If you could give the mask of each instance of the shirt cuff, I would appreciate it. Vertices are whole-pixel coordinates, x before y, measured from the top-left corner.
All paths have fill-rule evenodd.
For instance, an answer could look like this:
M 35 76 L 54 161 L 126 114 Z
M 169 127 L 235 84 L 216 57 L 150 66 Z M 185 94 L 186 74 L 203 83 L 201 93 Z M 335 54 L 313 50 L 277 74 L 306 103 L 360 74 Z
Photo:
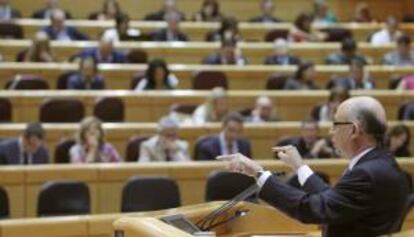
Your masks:
M 301 186 L 303 186 L 306 182 L 309 177 L 314 173 L 310 168 L 308 165 L 302 165 L 297 171 L 298 180 Z
M 263 187 L 267 180 L 272 174 L 270 171 L 266 171 L 262 173 L 257 181 L 257 185 L 261 188 Z

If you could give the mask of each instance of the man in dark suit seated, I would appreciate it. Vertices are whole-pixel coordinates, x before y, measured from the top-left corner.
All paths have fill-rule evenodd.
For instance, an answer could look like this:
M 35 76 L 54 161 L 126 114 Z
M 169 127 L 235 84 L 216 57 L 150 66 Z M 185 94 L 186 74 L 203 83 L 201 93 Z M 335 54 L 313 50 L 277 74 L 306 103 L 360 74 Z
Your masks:
M 292 146 L 275 147 L 274 150 L 282 160 L 292 167 L 297 174 L 301 188 L 296 188 L 282 182 L 269 171 L 265 171 L 258 163 L 240 154 L 227 155 L 218 159 L 230 160 L 229 169 L 257 178 L 257 183 L 260 189 L 260 197 L 267 202 L 290 216 L 305 223 L 323 224 L 322 236 L 331 237 L 371 237 L 389 234 L 400 230 L 402 223 L 401 217 L 404 211 L 409 192 L 408 180 L 391 153 L 383 148 L 383 139 L 385 135 L 387 122 L 384 109 L 378 101 L 371 97 L 353 97 L 343 102 L 337 110 L 331 131 L 334 144 L 344 158 L 351 160 L 343 175 L 332 188 L 316 175 L 312 169 L 304 163 L 296 148 Z
M 275 23 L 282 22 L 281 20 L 273 16 L 275 9 L 274 3 L 273 0 L 262 0 L 260 6 L 260 10 L 261 8 L 262 15 L 250 19 L 250 22 L 265 23 Z
M 354 39 L 350 38 L 347 38 L 342 41 L 341 47 L 341 51 L 330 54 L 325 60 L 326 64 L 333 65 L 349 65 L 354 60 L 360 60 L 362 63 L 367 64 L 366 58 L 361 55 L 357 54 L 357 44 Z
M 196 151 L 196 156 L 198 160 L 215 160 L 216 156 L 230 154 L 238 152 L 247 156 L 251 156 L 251 150 L 249 141 L 241 137 L 243 129 L 243 118 L 240 114 L 236 113 L 231 113 L 223 119 L 222 126 L 222 130 L 220 134 L 206 138 L 206 140 L 201 141 Z
M 86 49 L 79 54 L 74 57 L 77 58 L 85 58 L 92 57 L 98 63 L 125 63 L 126 61 L 126 57 L 124 53 L 116 50 L 113 45 L 113 39 L 110 37 L 102 37 L 99 42 L 99 44 L 97 48 Z
M 64 11 L 60 9 L 56 9 L 51 12 L 50 21 L 50 25 L 43 28 L 43 31 L 48 35 L 51 40 L 63 41 L 82 40 L 88 40 L 88 37 L 80 32 L 75 28 L 70 26 L 65 26 L 65 19 L 66 19 Z
M 286 40 L 281 38 L 280 38 L 274 41 L 274 50 L 272 55 L 266 57 L 264 63 L 264 64 L 269 65 L 297 65 L 301 63 L 300 59 L 298 57 L 294 56 L 289 53 L 289 46 Z
M 44 164 L 49 162 L 49 155 L 47 150 L 43 144 L 44 131 L 40 123 L 33 123 L 32 124 L 28 124 L 22 135 L 18 138 L 5 139 L 0 142 L 0 154 L 1 164 L 16 165 L 20 164 L 24 165 L 31 164 Z
M 20 11 L 10 6 L 9 0 L 1 0 L 0 3 L 0 20 L 9 20 L 19 18 L 21 18 L 21 14 Z
M 167 28 L 162 29 L 153 33 L 152 34 L 152 40 L 155 41 L 189 41 L 189 39 L 187 35 L 180 31 L 180 26 L 179 28 L 180 21 L 180 17 L 178 13 L 174 12 L 170 12 L 165 15 L 165 19 L 167 23 Z
M 144 20 L 149 21 L 164 21 L 166 18 L 166 14 L 170 12 L 174 12 L 178 14 L 179 16 L 179 20 L 181 21 L 185 21 L 186 19 L 184 13 L 183 13 L 177 9 L 175 0 L 163 0 L 163 4 L 162 9 L 156 12 L 151 13 L 145 16 Z
M 39 19 L 50 19 L 51 15 L 51 12 L 56 9 L 59 9 L 59 0 L 45 0 L 45 7 L 36 11 L 32 14 L 32 18 Z M 70 19 L 72 18 L 71 14 L 67 11 L 64 10 L 65 17 L 66 19 Z
M 209 55 L 205 58 L 203 60 L 203 64 L 216 65 L 245 65 L 247 64 L 247 60 L 242 54 L 239 47 L 238 49 L 237 46 L 237 41 L 233 39 L 224 39 L 221 44 L 221 47 L 219 51 L 215 53 L 213 53 Z
M 370 76 L 368 72 L 364 70 L 365 64 L 359 60 L 352 60 L 350 65 L 350 69 L 349 76 L 347 77 L 341 77 L 335 78 L 328 83 L 327 88 L 327 89 L 331 89 L 337 87 L 343 88 L 348 90 L 361 89 L 367 90 L 370 89 L 374 89 L 375 85 L 374 81 Z

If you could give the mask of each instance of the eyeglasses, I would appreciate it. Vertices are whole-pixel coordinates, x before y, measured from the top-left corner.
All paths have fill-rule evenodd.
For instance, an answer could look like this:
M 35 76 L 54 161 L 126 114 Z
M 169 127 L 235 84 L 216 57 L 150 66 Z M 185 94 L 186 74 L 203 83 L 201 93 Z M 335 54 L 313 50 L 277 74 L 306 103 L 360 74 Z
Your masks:
M 333 124 L 334 128 L 335 126 L 346 125 L 351 125 L 354 123 L 352 122 L 342 122 L 334 121 Z

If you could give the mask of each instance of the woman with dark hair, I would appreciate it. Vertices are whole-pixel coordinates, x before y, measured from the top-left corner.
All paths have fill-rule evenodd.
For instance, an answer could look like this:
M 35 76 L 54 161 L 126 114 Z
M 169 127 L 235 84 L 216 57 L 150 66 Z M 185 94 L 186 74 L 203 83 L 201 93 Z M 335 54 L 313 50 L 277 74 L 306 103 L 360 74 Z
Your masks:
M 318 89 L 314 82 L 315 76 L 316 76 L 315 69 L 315 65 L 310 62 L 306 62 L 308 63 L 303 63 L 298 66 L 298 68 L 295 73 L 294 76 L 288 79 L 285 84 L 284 89 L 291 90 L 312 89 Z
M 90 14 L 89 19 L 92 20 L 110 20 L 115 19 L 116 16 L 123 14 L 119 2 L 116 0 L 105 0 L 103 4 L 102 9 L 101 11 Z
M 217 0 L 204 0 L 201 10 L 194 15 L 193 19 L 194 21 L 211 22 L 216 22 L 221 20 L 222 18 L 222 13 L 221 15 L 219 4 Z
M 82 89 L 92 89 L 96 90 L 105 89 L 104 79 L 99 73 L 98 66 L 96 60 L 92 57 L 87 57 L 81 59 L 79 63 L 79 70 L 68 78 L 67 89 L 79 90 Z
M 222 18 L 220 27 L 217 31 L 213 32 L 210 32 L 207 38 L 208 41 L 216 41 L 233 40 L 240 41 L 242 38 L 239 31 L 237 18 L 236 19 L 232 17 L 226 17 Z
M 410 146 L 410 137 L 411 137 L 409 128 L 406 126 L 402 124 L 394 126 L 390 129 L 387 135 L 386 142 L 386 144 L 389 150 L 393 153 L 395 157 L 410 157 L 411 155 L 409 148 Z
M 155 59 L 148 63 L 148 67 L 145 73 L 145 78 L 141 79 L 135 88 L 135 90 L 141 91 L 144 90 L 168 90 L 175 89 L 179 82 L 175 75 L 169 71 L 167 64 L 164 60 L 160 59 Z
M 111 39 L 115 42 L 122 41 L 130 41 L 137 40 L 141 33 L 139 30 L 132 28 L 129 27 L 129 23 L 130 19 L 128 15 L 124 14 L 120 14 L 115 17 L 115 26 L 116 27 L 105 30 L 102 37 L 104 38 Z
M 329 98 L 327 102 L 321 105 L 316 106 L 313 110 L 311 115 L 312 119 L 316 120 L 317 121 L 333 121 L 334 117 L 334 115 L 339 105 L 340 104 L 347 99 L 350 98 L 349 90 L 345 88 L 341 87 L 335 87 L 330 90 L 330 93 Z
M 318 31 L 313 30 L 311 25 L 314 19 L 313 15 L 309 13 L 302 13 L 297 16 L 291 29 L 290 28 L 288 39 L 292 42 L 318 42 L 322 41 L 327 37 L 325 33 Z
M 21 53 L 21 61 L 26 62 L 52 62 L 56 61 L 52 52 L 48 35 L 44 32 L 43 31 L 39 31 L 35 36 L 29 49 L 26 50 Z

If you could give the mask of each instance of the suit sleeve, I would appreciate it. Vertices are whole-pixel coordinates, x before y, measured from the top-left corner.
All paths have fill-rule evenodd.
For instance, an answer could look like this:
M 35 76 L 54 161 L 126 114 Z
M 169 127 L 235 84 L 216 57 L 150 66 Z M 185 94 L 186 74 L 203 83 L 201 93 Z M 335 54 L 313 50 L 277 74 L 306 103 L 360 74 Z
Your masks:
M 199 149 L 197 151 L 197 156 L 198 160 L 214 160 L 215 157 L 211 157 L 213 156 L 211 152 L 210 151 L 209 146 L 208 146 L 204 144 L 202 145 L 201 145 Z
M 303 190 L 308 193 L 319 193 L 324 191 L 330 188 L 330 186 L 321 179 L 317 174 L 318 173 L 313 173 L 306 181 L 302 187 Z
M 373 185 L 371 179 L 364 170 L 355 170 L 340 180 L 336 186 L 317 193 L 306 193 L 306 192 L 283 183 L 275 177 L 271 176 L 264 185 L 260 193 L 261 198 L 273 206 L 279 209 L 290 216 L 302 222 L 320 224 L 320 223 L 329 224 L 346 223 L 354 220 L 360 216 L 366 213 L 370 206 L 373 189 Z

